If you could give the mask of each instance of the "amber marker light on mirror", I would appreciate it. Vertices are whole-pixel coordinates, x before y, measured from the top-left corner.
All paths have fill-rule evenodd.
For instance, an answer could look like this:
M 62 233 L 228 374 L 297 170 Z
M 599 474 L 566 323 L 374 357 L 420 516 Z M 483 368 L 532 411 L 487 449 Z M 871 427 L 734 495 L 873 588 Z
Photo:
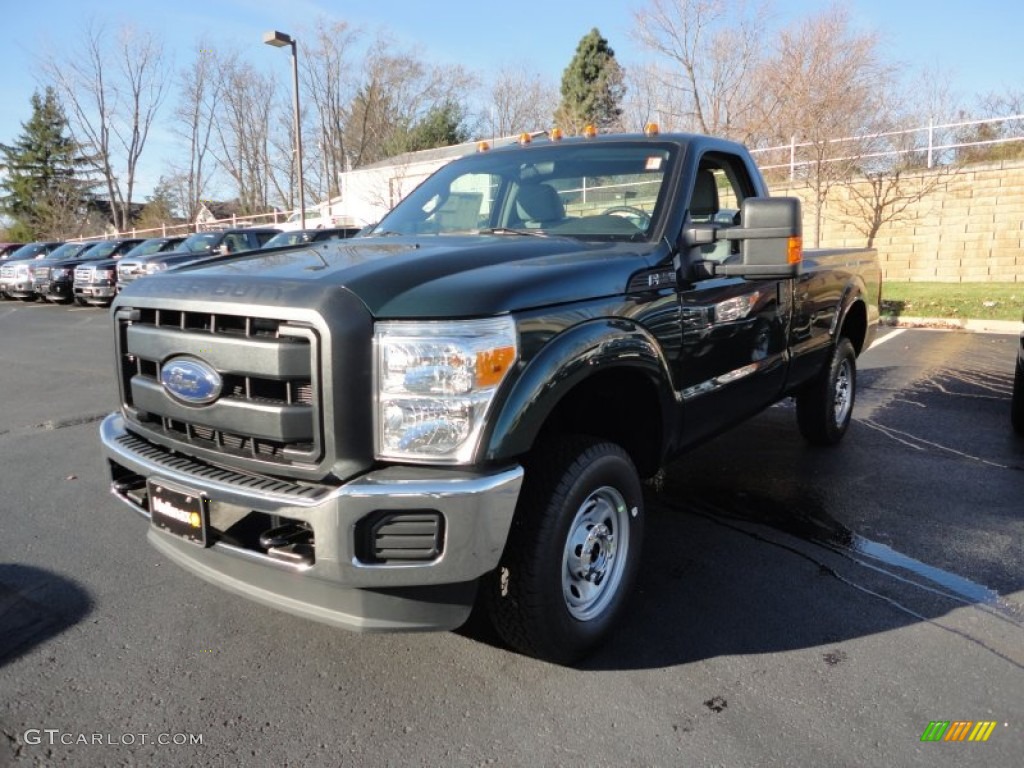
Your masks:
M 788 238 L 788 264 L 799 264 L 802 260 L 802 237 L 798 236 Z

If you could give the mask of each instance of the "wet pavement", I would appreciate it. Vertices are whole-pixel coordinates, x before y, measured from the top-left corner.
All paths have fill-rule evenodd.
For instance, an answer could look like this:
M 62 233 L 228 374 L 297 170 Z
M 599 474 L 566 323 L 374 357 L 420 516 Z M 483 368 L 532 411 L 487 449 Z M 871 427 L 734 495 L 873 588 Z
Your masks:
M 559 668 L 509 653 L 478 628 L 447 634 L 361 636 L 302 621 L 226 595 L 169 564 L 145 543 L 145 524 L 107 495 L 94 419 L 112 406 L 111 352 L 104 311 L 1 303 L 0 516 L 0 765 L 779 765 L 1017 765 L 1024 750 L 1024 442 L 1009 427 L 1009 395 L 1016 341 L 1013 336 L 915 330 L 885 330 L 880 343 L 861 358 L 855 422 L 839 447 L 811 449 L 800 440 L 792 404 L 784 403 L 682 457 L 647 487 L 647 538 L 637 595 L 619 633 L 579 669 Z M 996 722 L 986 743 L 925 743 L 920 739 L 932 721 Z M 202 733 L 199 746 L 158 746 L 124 734 Z M 32 743 L 39 729 L 59 730 L 66 743 Z M 67 736 L 103 734 L 106 745 L 67 743 Z

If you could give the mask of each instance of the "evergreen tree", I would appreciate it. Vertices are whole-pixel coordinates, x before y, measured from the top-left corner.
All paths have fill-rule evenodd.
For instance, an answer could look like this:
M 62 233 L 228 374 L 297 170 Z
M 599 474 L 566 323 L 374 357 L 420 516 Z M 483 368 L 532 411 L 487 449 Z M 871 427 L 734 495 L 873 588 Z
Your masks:
M 32 114 L 29 120 L 22 124 L 22 134 L 10 145 L 0 143 L 0 168 L 6 175 L 0 182 L 0 210 L 13 221 L 12 229 L 27 239 L 62 238 L 78 232 L 84 221 L 84 209 L 89 190 L 97 183 L 85 175 L 83 169 L 89 165 L 88 157 L 83 156 L 81 147 L 71 136 L 67 118 L 54 90 L 48 87 L 44 94 L 34 93 L 31 100 Z
M 622 110 L 620 104 L 625 93 L 623 73 L 607 40 L 595 28 L 582 38 L 569 65 L 564 71 L 561 83 L 562 100 L 555 114 L 556 125 L 571 133 L 579 133 L 585 125 L 591 124 L 603 131 L 619 129 Z
M 469 140 L 469 134 L 464 125 L 465 112 L 459 105 L 451 101 L 447 101 L 430 109 L 426 115 L 408 128 L 400 129 L 388 144 L 386 153 L 388 156 L 463 143 Z

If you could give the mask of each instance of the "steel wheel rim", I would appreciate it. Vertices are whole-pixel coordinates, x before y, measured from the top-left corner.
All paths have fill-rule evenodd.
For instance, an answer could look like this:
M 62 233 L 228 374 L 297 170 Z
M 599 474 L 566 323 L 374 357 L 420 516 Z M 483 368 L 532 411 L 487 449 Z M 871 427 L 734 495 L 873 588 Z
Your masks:
M 562 592 L 565 604 L 571 616 L 580 621 L 589 621 L 600 615 L 615 597 L 622 581 L 629 552 L 629 510 L 623 495 L 615 488 L 604 486 L 589 494 L 577 511 L 569 528 L 562 559 Z
M 853 395 L 852 374 L 849 361 L 844 359 L 841 364 L 836 379 L 834 397 L 834 414 L 836 426 L 842 426 L 848 417 L 852 407 Z

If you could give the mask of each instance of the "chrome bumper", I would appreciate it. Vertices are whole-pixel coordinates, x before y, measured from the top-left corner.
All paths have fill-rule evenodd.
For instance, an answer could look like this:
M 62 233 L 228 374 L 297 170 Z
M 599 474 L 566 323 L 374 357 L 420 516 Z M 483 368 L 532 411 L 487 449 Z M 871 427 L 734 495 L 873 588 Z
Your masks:
M 205 549 L 151 525 L 148 535 L 150 543 L 180 565 L 216 585 L 292 613 L 352 629 L 367 631 L 455 628 L 467 619 L 477 578 L 496 567 L 509 532 L 523 476 L 523 469 L 517 466 L 488 473 L 416 467 L 390 467 L 365 474 L 342 485 L 311 494 L 308 487 L 277 482 L 270 490 L 258 491 L 235 482 L 230 471 L 216 471 L 217 478 L 195 474 L 200 465 L 147 443 L 146 456 L 131 448 L 133 437 L 126 430 L 122 415 L 113 413 L 101 423 L 100 435 L 113 477 L 128 472 L 145 479 L 157 478 L 199 491 L 209 499 L 210 515 L 240 515 L 255 511 L 303 522 L 313 530 L 315 561 L 309 565 L 295 565 L 279 561 L 258 550 L 241 548 L 219 541 Z M 436 510 L 444 519 L 443 552 L 434 560 L 422 563 L 368 564 L 357 559 L 356 523 L 383 510 L 390 512 Z M 115 481 L 111 492 L 148 519 L 148 509 Z M 445 589 L 471 586 L 472 590 L 461 589 L 462 597 L 445 598 Z M 237 476 L 251 481 L 252 475 Z

